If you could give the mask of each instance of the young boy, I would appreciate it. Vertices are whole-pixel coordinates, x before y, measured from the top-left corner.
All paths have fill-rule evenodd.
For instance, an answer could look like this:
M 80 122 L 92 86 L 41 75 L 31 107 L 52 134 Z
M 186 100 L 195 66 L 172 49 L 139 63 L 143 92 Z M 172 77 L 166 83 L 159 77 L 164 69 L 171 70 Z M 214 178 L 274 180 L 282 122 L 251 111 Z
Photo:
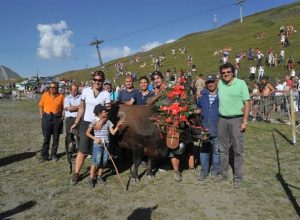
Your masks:
M 118 131 L 120 125 L 124 124 L 123 120 L 118 122 L 115 128 L 113 128 L 113 124 L 107 117 L 109 110 L 100 104 L 97 104 L 94 109 L 95 119 L 90 124 L 88 129 L 86 135 L 94 141 L 93 145 L 92 160 L 92 165 L 90 171 L 90 175 L 89 184 L 93 187 L 95 186 L 96 178 L 96 173 L 98 169 L 98 173 L 97 182 L 100 183 L 104 183 L 102 176 L 103 169 L 107 164 L 108 159 L 109 155 L 107 151 L 104 146 L 108 146 L 109 140 L 109 132 L 113 135 Z M 106 124 L 105 122 L 100 130 L 94 130 L 93 125 L 98 121 L 103 119 L 107 119 Z M 94 131 L 94 135 L 92 134 Z

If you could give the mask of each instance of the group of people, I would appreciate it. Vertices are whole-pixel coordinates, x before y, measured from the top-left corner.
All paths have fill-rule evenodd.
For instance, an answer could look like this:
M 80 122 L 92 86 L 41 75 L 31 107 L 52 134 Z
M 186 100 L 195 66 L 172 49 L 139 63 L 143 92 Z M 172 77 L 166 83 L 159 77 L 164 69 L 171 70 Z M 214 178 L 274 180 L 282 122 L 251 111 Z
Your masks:
M 265 122 L 270 122 L 271 114 L 275 112 L 280 113 L 283 111 L 287 112 L 290 107 L 288 101 L 285 97 L 289 96 L 291 93 L 294 97 L 294 104 L 293 102 L 295 112 L 299 111 L 299 103 L 300 85 L 300 81 L 298 77 L 291 77 L 286 74 L 284 80 L 277 79 L 274 85 L 269 81 L 269 77 L 267 76 L 262 77 L 260 81 L 254 82 L 253 87 L 251 94 L 251 111 L 253 118 L 254 122 L 259 114 Z
M 112 101 L 118 101 L 128 105 L 152 105 L 160 99 L 169 85 L 164 80 L 164 75 L 158 71 L 154 71 L 151 76 L 153 83 L 153 88 L 147 76 L 139 77 L 139 89 L 134 88 L 134 81 L 131 75 L 125 76 L 125 89 L 120 91 L 117 98 L 113 97 L 110 81 L 105 80 L 105 74 L 101 71 L 95 71 L 92 76 L 92 86 L 83 89 L 81 95 L 78 94 L 78 85 L 72 84 L 70 88 L 70 95 L 65 97 L 59 93 L 57 83 L 52 82 L 48 91 L 43 94 L 39 103 L 44 141 L 42 147 L 40 163 L 49 160 L 57 161 L 57 150 L 64 117 L 66 121 L 66 133 L 77 128 L 79 135 L 78 152 L 76 158 L 76 164 L 71 180 L 73 184 L 79 183 L 80 171 L 87 155 L 92 154 L 92 165 L 90 171 L 89 183 L 93 188 L 96 183 L 104 183 L 103 175 L 103 168 L 107 165 L 109 149 L 111 145 L 109 136 L 115 134 L 124 122 L 120 120 L 115 126 L 108 118 L 108 114 Z M 203 142 L 200 148 L 199 160 L 201 165 L 201 172 L 197 179 L 203 182 L 210 173 L 215 182 L 221 182 L 228 179 L 229 150 L 232 146 L 234 154 L 234 167 L 233 184 L 234 188 L 239 188 L 243 178 L 243 164 L 244 132 L 247 127 L 250 108 L 250 98 L 247 85 L 244 81 L 235 77 L 234 72 L 235 68 L 230 62 L 220 65 L 220 80 L 214 75 L 208 76 L 205 80 L 201 77 L 203 87 L 196 91 L 198 111 L 202 118 L 203 127 L 209 130 L 210 136 L 209 140 Z M 181 181 L 180 164 L 180 155 L 184 152 L 169 150 L 169 156 L 176 182 Z M 197 156 L 187 148 L 189 169 L 195 171 L 195 163 Z M 54 137 L 50 157 L 49 150 L 51 134 Z M 212 154 L 212 165 L 210 169 L 210 154 Z

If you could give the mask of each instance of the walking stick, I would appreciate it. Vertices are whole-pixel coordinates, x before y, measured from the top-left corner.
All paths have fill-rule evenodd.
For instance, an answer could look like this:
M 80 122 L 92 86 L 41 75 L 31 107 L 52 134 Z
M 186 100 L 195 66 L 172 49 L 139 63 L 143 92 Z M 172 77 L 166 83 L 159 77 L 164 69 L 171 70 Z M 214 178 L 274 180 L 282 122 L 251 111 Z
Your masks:
M 104 140 L 105 139 L 102 139 L 103 143 L 103 145 L 105 149 L 108 153 L 109 157 L 111 160 L 115 169 L 117 175 L 120 181 L 125 192 L 127 191 L 123 182 L 120 175 L 118 170 L 111 155 L 108 150 L 106 146 L 106 144 Z

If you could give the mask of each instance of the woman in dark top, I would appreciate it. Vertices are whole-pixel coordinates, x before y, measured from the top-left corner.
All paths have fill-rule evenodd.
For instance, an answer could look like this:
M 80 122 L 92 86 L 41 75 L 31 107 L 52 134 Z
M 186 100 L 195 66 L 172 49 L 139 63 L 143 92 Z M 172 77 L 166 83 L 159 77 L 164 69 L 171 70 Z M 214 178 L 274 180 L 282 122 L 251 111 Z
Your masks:
M 154 95 L 154 92 L 149 91 L 148 88 L 150 82 L 146 76 L 143 76 L 139 78 L 139 87 L 140 89 L 136 98 L 137 98 L 136 103 L 138 105 L 145 105 L 147 104 L 147 100 Z

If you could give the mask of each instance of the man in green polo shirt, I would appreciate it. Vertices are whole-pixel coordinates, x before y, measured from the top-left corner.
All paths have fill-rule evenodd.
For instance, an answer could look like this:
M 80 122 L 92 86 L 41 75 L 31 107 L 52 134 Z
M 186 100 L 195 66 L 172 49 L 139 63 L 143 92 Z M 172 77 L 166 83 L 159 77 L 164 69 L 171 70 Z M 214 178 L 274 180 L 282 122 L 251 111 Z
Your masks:
M 245 81 L 238 79 L 234 77 L 234 66 L 230 63 L 225 63 L 220 66 L 221 79 L 218 85 L 219 107 L 219 114 L 220 114 L 218 126 L 218 138 L 220 150 L 220 173 L 216 181 L 219 182 L 228 179 L 229 152 L 229 148 L 233 145 L 234 159 L 234 167 L 233 188 L 239 188 L 243 178 L 243 161 L 244 139 L 244 131 L 246 130 L 248 123 L 248 119 L 250 108 L 250 97 L 247 85 L 246 85 Z

